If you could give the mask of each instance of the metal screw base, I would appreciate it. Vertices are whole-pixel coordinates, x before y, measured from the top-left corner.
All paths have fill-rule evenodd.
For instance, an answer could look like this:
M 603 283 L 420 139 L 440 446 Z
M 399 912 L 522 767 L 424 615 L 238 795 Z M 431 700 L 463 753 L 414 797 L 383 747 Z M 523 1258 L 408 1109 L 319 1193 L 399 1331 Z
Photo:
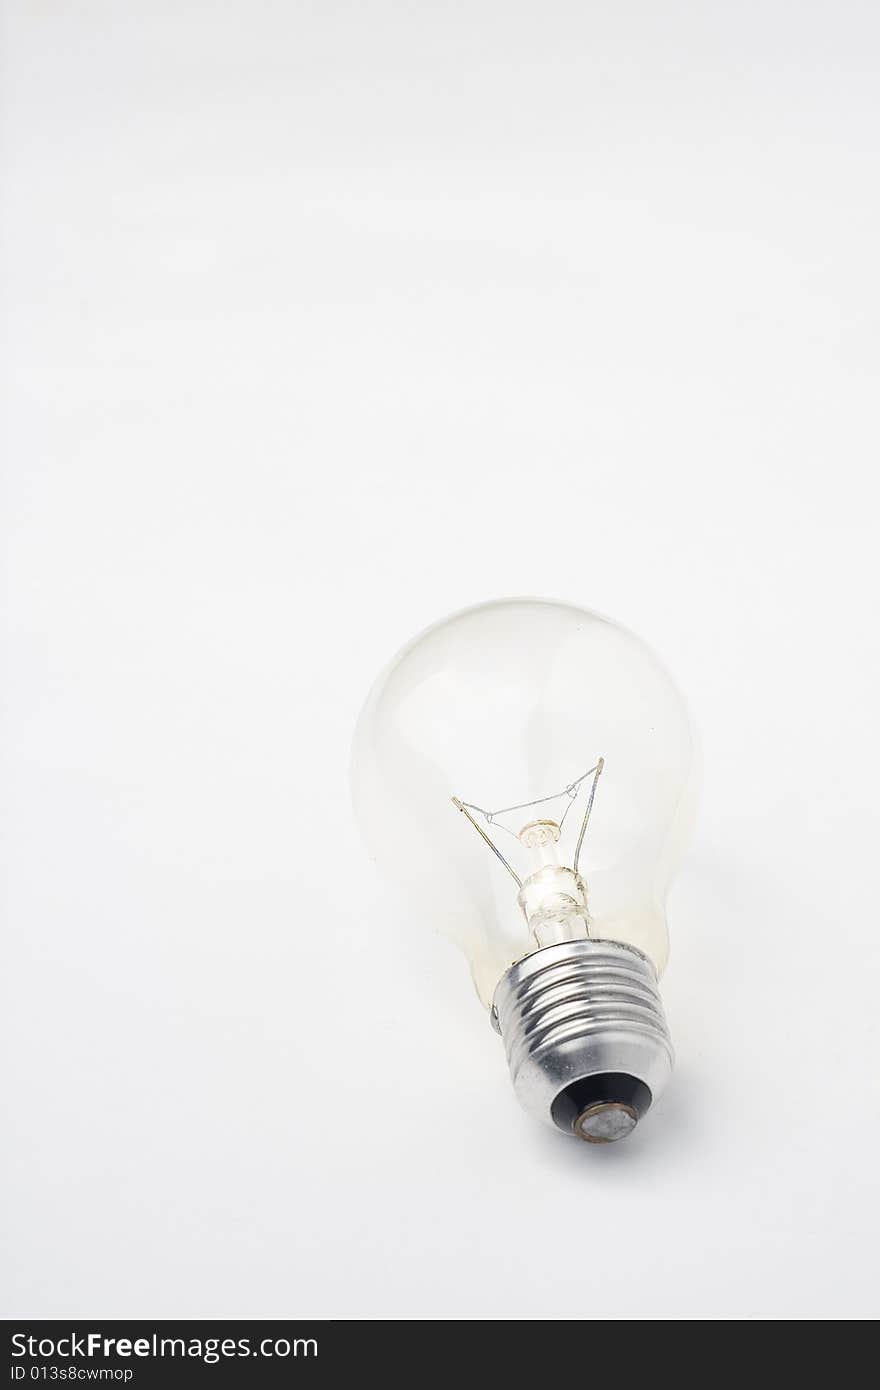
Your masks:
M 491 1015 L 504 1040 L 514 1091 L 526 1111 L 540 1120 L 592 1143 L 610 1143 L 630 1133 L 668 1081 L 675 1060 L 652 962 L 637 949 L 616 942 L 582 939 L 544 947 L 512 965 L 497 986 Z

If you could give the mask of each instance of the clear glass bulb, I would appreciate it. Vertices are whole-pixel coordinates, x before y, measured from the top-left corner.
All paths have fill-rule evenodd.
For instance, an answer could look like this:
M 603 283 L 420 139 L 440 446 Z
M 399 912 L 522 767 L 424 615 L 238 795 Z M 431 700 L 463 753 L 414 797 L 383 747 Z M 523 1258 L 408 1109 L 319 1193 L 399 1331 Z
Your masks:
M 561 1080 L 583 1065 L 573 1057 L 585 1037 L 641 1024 L 637 1013 L 668 959 L 665 895 L 692 823 L 696 781 L 695 741 L 682 697 L 657 658 L 636 636 L 594 613 L 553 601 L 518 599 L 493 602 L 455 614 L 421 633 L 399 653 L 376 682 L 358 721 L 352 756 L 353 799 L 361 833 L 382 871 L 402 887 L 413 917 L 453 938 L 467 955 L 478 992 L 504 1035 L 510 1059 L 541 1014 L 556 1067 L 563 1049 Z M 590 1123 L 600 1129 L 623 1123 L 612 1098 Z M 525 1017 L 505 1026 L 523 1002 L 523 979 L 530 980 Z M 544 1099 L 528 1106 L 546 1117 Z

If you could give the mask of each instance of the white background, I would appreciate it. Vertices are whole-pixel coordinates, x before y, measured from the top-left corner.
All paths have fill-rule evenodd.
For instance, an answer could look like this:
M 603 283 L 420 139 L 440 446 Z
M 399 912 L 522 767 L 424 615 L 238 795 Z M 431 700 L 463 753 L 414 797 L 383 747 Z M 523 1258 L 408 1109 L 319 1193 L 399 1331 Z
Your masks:
M 46 3 L 5 4 L 5 534 L 9 579 L 5 736 L 5 1081 L 6 1315 L 598 1318 L 839 1318 L 877 1315 L 878 1143 L 877 701 L 880 17 L 871 3 L 541 3 Z M 669 903 L 674 954 L 663 988 L 680 1060 L 673 1086 L 630 1142 L 596 1151 L 536 1126 L 515 1105 L 503 1057 L 456 952 L 399 919 L 354 836 L 346 788 L 349 736 L 376 670 L 417 629 L 455 607 L 510 592 L 564 597 L 618 617 L 657 647 L 690 697 L 705 747 L 705 792 L 694 845 Z

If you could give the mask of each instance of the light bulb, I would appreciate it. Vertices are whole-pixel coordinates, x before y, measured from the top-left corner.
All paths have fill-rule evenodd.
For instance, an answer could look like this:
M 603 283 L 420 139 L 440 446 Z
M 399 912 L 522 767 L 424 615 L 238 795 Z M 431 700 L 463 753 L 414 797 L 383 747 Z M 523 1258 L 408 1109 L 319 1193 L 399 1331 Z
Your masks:
M 394 658 L 371 690 L 358 722 L 351 759 L 354 811 L 368 848 L 385 874 L 402 886 L 413 924 L 437 928 L 462 946 L 479 994 L 503 1039 L 515 1092 L 528 1112 L 562 1130 L 595 1143 L 621 1138 L 635 1127 L 670 1077 L 674 1055 L 657 985 L 669 952 L 664 898 L 692 823 L 697 775 L 695 741 L 682 697 L 655 655 L 632 633 L 590 611 L 548 600 L 500 600 L 459 612 L 421 633 Z

